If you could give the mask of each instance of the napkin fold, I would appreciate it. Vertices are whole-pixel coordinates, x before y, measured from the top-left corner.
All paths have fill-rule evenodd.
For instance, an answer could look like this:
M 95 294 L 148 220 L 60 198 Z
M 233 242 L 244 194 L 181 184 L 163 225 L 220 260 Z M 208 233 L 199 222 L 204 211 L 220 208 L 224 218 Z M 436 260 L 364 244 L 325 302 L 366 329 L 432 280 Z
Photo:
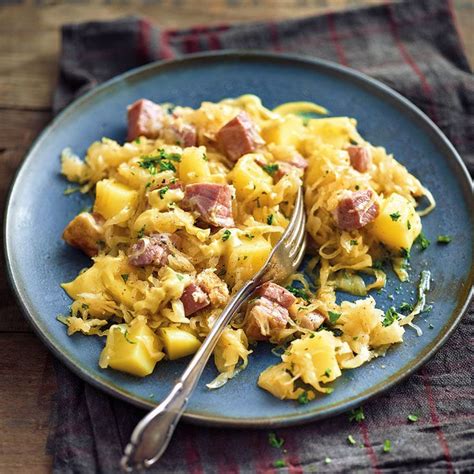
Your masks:
M 63 26 L 59 83 L 53 100 L 56 113 L 74 99 L 104 81 L 122 72 L 155 60 L 169 59 L 201 51 L 228 49 L 253 49 L 299 53 L 330 60 L 355 68 L 384 82 L 404 95 L 424 111 L 443 131 L 459 151 L 472 175 L 474 171 L 474 80 L 457 31 L 451 2 L 444 0 L 414 0 L 405 2 L 279 22 L 264 22 L 229 25 L 202 26 L 186 29 L 162 29 L 150 19 L 133 17 L 110 22 L 93 22 Z M 349 421 L 347 414 L 301 426 L 276 430 L 285 441 L 282 450 L 268 444 L 268 430 L 234 430 L 200 427 L 181 423 L 170 446 L 160 462 L 151 472 L 168 473 L 233 473 L 287 471 L 292 473 L 311 472 L 471 472 L 474 468 L 474 450 L 472 432 L 472 347 L 474 306 L 470 309 L 444 347 L 418 373 L 364 405 L 365 419 L 358 423 Z M 132 431 L 144 412 L 85 383 L 56 360 L 58 384 L 48 447 L 53 456 L 53 472 L 69 474 L 118 472 L 119 459 Z M 417 423 L 406 420 L 408 413 L 420 414 Z M 392 449 L 384 453 L 383 446 L 385 439 L 391 439 Z M 275 467 L 276 460 L 283 460 L 286 467 Z M 355 446 L 348 442 L 349 434 L 356 440 Z

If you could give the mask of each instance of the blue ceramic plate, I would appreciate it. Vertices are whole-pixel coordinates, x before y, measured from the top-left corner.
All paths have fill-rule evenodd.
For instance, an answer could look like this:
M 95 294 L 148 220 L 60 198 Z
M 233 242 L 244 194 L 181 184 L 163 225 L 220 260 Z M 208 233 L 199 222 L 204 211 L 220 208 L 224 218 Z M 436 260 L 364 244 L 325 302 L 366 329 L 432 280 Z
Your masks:
M 6 254 L 11 278 L 22 308 L 38 333 L 52 351 L 83 379 L 113 395 L 145 408 L 152 408 L 168 391 L 188 360 L 160 363 L 151 376 L 141 379 L 98 367 L 98 357 L 104 343 L 101 339 L 78 334 L 68 337 L 64 326 L 55 319 L 57 315 L 66 312 L 70 301 L 58 284 L 74 278 L 90 261 L 79 252 L 69 247 L 61 239 L 61 233 L 70 219 L 89 203 L 86 197 L 77 195 L 63 196 L 67 183 L 59 174 L 61 150 L 68 146 L 82 156 L 91 142 L 104 136 L 123 141 L 126 133 L 125 107 L 142 96 L 152 100 L 196 107 L 204 100 L 214 101 L 247 93 L 257 94 L 269 108 L 288 101 L 314 101 L 328 108 L 332 115 L 347 115 L 358 119 L 360 133 L 371 142 L 385 147 L 432 191 L 438 202 L 438 208 L 422 221 L 425 232 L 433 241 L 439 233 L 453 236 L 452 243 L 442 247 L 433 243 L 426 252 L 412 251 L 412 283 L 402 285 L 390 274 L 387 290 L 375 297 L 381 307 L 386 309 L 394 303 L 387 296 L 395 294 L 398 302 L 414 300 L 417 276 L 422 269 L 431 269 L 433 277 L 433 287 L 428 297 L 434 309 L 417 320 L 424 333 L 420 338 L 409 328 L 406 333 L 405 343 L 389 350 L 387 355 L 355 370 L 349 370 L 333 384 L 335 392 L 302 406 L 290 401 L 279 401 L 256 386 L 259 372 L 277 362 L 268 345 L 260 344 L 251 356 L 248 368 L 218 391 L 210 391 L 204 386 L 217 375 L 213 364 L 208 364 L 201 381 L 190 402 L 185 418 L 195 422 L 215 425 L 264 427 L 294 424 L 329 416 L 349 409 L 388 388 L 416 369 L 438 350 L 459 321 L 468 301 L 473 279 L 473 253 L 472 242 L 474 213 L 470 178 L 454 148 L 430 120 L 404 98 L 380 83 L 354 71 L 331 63 L 298 57 L 242 52 L 203 54 L 176 61 L 149 65 L 118 77 L 97 88 L 68 107 L 40 136 L 29 153 L 15 180 L 8 204 L 5 229 Z

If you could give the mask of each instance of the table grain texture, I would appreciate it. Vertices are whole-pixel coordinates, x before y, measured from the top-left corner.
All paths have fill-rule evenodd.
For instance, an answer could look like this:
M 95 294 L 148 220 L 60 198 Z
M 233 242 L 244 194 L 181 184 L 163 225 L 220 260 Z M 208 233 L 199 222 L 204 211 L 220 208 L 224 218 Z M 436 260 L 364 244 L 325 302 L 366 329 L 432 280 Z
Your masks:
M 52 118 L 51 99 L 57 75 L 58 54 L 60 49 L 60 26 L 65 23 L 92 20 L 108 20 L 131 14 L 144 14 L 164 27 L 182 27 L 191 25 L 268 19 L 275 20 L 381 3 L 377 0 L 203 0 L 197 2 L 192 0 L 0 0 L 0 208 L 4 209 L 7 192 L 15 172 L 33 140 Z M 52 399 L 55 389 L 55 380 L 52 365 L 52 357 L 31 330 L 18 308 L 9 286 L 3 257 L 0 266 L 0 473 L 42 473 L 51 471 L 51 457 L 45 453 Z M 459 27 L 471 65 L 474 64 L 474 0 L 454 0 Z

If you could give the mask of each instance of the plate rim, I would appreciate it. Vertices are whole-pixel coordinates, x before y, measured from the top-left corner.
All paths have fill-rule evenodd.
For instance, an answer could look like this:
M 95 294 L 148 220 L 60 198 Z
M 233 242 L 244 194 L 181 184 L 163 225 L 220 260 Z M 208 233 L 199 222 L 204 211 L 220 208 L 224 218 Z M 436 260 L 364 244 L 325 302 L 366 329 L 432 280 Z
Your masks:
M 115 384 L 97 378 L 73 359 L 65 355 L 55 345 L 49 333 L 43 326 L 40 314 L 28 301 L 25 292 L 17 280 L 10 249 L 12 245 L 9 234 L 11 215 L 14 211 L 14 200 L 20 180 L 37 150 L 62 119 L 95 96 L 118 84 L 153 73 L 158 74 L 169 68 L 179 67 L 183 64 L 206 60 L 213 61 L 220 59 L 224 61 L 241 60 L 256 60 L 260 59 L 277 63 L 288 62 L 298 65 L 304 65 L 337 74 L 368 89 L 411 116 L 414 121 L 424 126 L 425 132 L 445 147 L 443 154 L 462 188 L 463 193 L 471 194 L 471 199 L 466 204 L 474 214 L 474 202 L 472 198 L 473 185 L 465 164 L 454 147 L 438 126 L 423 112 L 405 97 L 380 81 L 353 69 L 330 61 L 298 54 L 285 54 L 254 50 L 237 50 L 197 53 L 173 59 L 153 62 L 130 70 L 116 76 L 97 86 L 75 100 L 62 110 L 43 130 L 33 142 L 16 172 L 10 186 L 5 205 L 3 233 L 6 266 L 9 282 L 21 311 L 47 348 L 63 363 L 84 381 L 115 397 L 139 407 L 149 410 L 157 406 L 157 401 L 147 401 L 123 390 Z M 461 294 L 456 307 L 437 338 L 429 345 L 425 347 L 417 359 L 408 363 L 386 380 L 357 395 L 330 406 L 290 416 L 286 415 L 270 418 L 261 417 L 248 420 L 232 417 L 215 416 L 197 412 L 184 412 L 183 419 L 195 424 L 210 426 L 240 428 L 258 428 L 262 429 L 296 425 L 334 416 L 364 403 L 371 398 L 381 394 L 400 382 L 428 362 L 445 343 L 459 323 L 466 311 L 473 295 L 474 267 L 473 262 L 466 282 L 468 284 Z

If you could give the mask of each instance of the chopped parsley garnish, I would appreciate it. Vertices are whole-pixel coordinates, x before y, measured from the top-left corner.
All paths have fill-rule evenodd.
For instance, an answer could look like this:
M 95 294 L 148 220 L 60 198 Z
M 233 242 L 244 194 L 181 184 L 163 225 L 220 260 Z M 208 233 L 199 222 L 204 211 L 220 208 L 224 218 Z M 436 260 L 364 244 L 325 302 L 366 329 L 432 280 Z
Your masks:
M 437 243 L 444 244 L 448 244 L 450 243 L 452 239 L 450 236 L 446 235 L 439 235 L 437 238 Z
M 411 422 L 417 422 L 419 420 L 419 416 L 415 414 L 409 414 L 407 417 L 407 419 Z
M 178 273 L 176 273 L 176 275 L 179 281 L 183 281 L 184 277 L 184 276 Z
M 121 274 L 121 277 L 126 284 L 127 280 L 128 282 L 129 274 Z
M 421 250 L 425 250 L 429 247 L 431 243 L 430 240 L 427 239 L 423 232 L 421 232 L 415 240 L 415 243 L 419 245 L 421 249 Z
M 404 302 L 400 305 L 399 310 L 399 311 L 404 312 L 411 312 L 413 309 L 413 305 L 409 303 L 405 302 Z
M 166 194 L 169 189 L 169 186 L 165 186 L 160 189 L 159 189 L 158 193 L 160 197 L 160 199 L 163 199 L 165 194 Z
M 298 403 L 303 405 L 308 403 L 309 402 L 308 393 L 309 392 L 305 391 L 303 393 L 298 396 Z
M 327 368 L 324 373 L 325 376 L 329 378 L 331 374 L 331 369 L 329 368 Z
M 358 145 L 358 142 L 355 140 L 351 138 L 349 140 L 350 144 L 356 146 L 354 145 Z
M 202 159 L 205 161 L 209 161 L 209 160 L 206 154 L 203 154 Z
M 134 141 L 134 143 L 139 144 L 140 144 L 141 141 L 140 136 L 138 139 L 137 137 Z
M 410 230 L 411 228 L 411 224 L 409 220 L 407 220 L 407 229 Z
M 246 232 L 245 237 L 247 237 L 249 239 L 253 239 L 255 236 L 253 234 L 247 233 Z
M 227 229 L 223 232 L 222 241 L 227 241 L 231 235 L 231 231 Z
M 84 303 L 81 305 L 82 309 L 87 310 L 89 307 L 89 305 L 85 303 Z
M 376 269 L 380 269 L 381 270 L 383 268 L 384 262 L 380 260 L 376 260 L 378 261 L 374 261 L 372 265 L 372 268 Z
M 391 214 L 390 215 L 390 219 L 391 217 L 392 221 L 397 221 L 399 220 L 401 216 L 399 212 L 397 212 L 399 211 L 395 212 Z
M 132 344 L 136 344 L 136 342 L 132 341 L 128 338 L 129 334 L 128 335 L 128 330 L 125 330 L 123 333 L 125 339 L 128 343 Z
M 146 189 L 150 188 L 150 187 L 152 183 L 151 181 L 150 181 L 146 183 L 145 188 Z
M 268 441 L 271 447 L 280 448 L 282 447 L 284 443 L 284 439 L 282 438 L 278 438 L 274 432 L 270 432 L 268 436 Z
M 387 327 L 391 325 L 394 321 L 398 320 L 398 314 L 395 308 L 396 307 L 391 306 L 387 311 L 382 322 L 382 326 Z
M 352 410 L 351 411 L 349 415 L 349 421 L 353 421 L 360 422 L 364 420 L 365 418 L 364 412 L 362 407 L 357 408 Z
M 277 164 L 272 164 L 268 165 L 265 165 L 262 167 L 264 171 L 268 173 L 270 176 L 274 176 L 274 174 L 278 171 L 279 167 L 279 165 Z
M 391 441 L 388 439 L 387 438 L 384 442 L 383 447 L 383 451 L 386 453 L 391 451 Z
M 332 312 L 334 311 L 328 311 L 328 314 L 331 324 L 335 324 L 341 315 L 343 313 Z
M 146 226 L 144 225 L 137 233 L 137 238 L 143 238 Z
M 348 435 L 347 440 L 349 444 L 354 445 L 356 444 L 356 442 L 352 435 Z
M 332 328 L 334 329 L 329 329 L 333 332 L 334 336 L 339 337 L 340 337 L 344 334 L 342 330 L 338 328 Z
M 149 171 L 150 174 L 154 175 L 158 172 L 169 171 L 176 171 L 175 167 L 172 163 L 172 161 L 177 162 L 181 162 L 181 155 L 174 153 L 166 153 L 163 149 L 159 149 L 158 154 L 159 155 L 142 156 L 138 166 Z
M 356 191 L 360 189 L 360 186 L 358 185 L 356 185 L 355 188 Z
M 411 258 L 410 250 L 406 248 L 401 248 L 400 253 L 400 255 L 404 258 L 408 260 Z
M 326 457 L 324 462 L 327 464 L 330 464 L 332 461 L 333 460 L 329 457 Z
M 274 461 L 273 466 L 276 468 L 281 468 L 286 467 L 286 463 L 283 459 L 279 459 L 279 460 Z
M 267 218 L 267 223 L 268 225 L 272 225 L 273 224 L 273 220 L 274 218 L 273 214 L 270 214 Z
M 297 288 L 292 286 L 293 285 L 290 285 L 285 288 L 289 291 L 294 295 L 297 297 L 299 297 L 308 302 L 309 301 L 309 297 L 305 290 L 301 288 Z
M 352 239 L 354 240 L 350 240 L 350 245 L 354 246 L 358 244 L 358 240 Z

